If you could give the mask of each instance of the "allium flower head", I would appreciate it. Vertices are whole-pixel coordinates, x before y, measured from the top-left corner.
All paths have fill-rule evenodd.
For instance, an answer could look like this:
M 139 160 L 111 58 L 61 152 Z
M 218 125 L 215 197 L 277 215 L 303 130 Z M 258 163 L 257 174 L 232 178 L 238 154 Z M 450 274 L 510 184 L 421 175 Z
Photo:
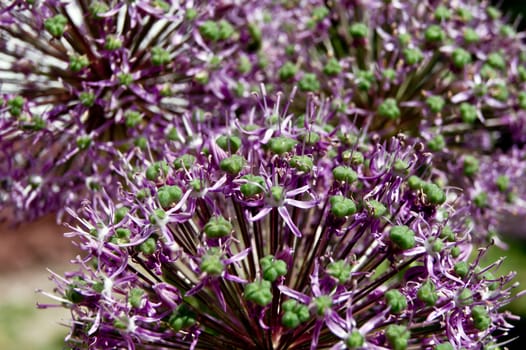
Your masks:
M 481 267 L 482 250 L 474 261 L 469 260 L 472 250 L 464 210 L 450 200 L 449 190 L 430 181 L 431 160 L 421 144 L 411 144 L 401 135 L 380 144 L 374 136 L 370 140 L 344 118 L 334 121 L 325 101 L 310 99 L 304 115 L 289 113 L 290 102 L 282 103 L 280 95 L 274 105 L 264 97 L 260 109 L 232 122 L 230 126 L 205 127 L 209 122 L 187 117 L 176 144 L 166 146 L 162 156 L 141 164 L 136 161 L 113 165 L 114 171 L 127 179 L 117 197 L 100 197 L 79 211 L 69 211 L 79 222 L 70 232 L 86 255 L 77 259 L 79 270 L 63 277 L 55 276 L 57 299 L 72 312 L 72 329 L 68 338 L 71 348 L 312 349 L 370 349 L 449 348 L 479 349 L 482 344 L 495 344 L 510 326 L 500 308 L 510 300 L 512 276 L 494 277 L 499 262 Z
M 305 1 L 295 5 L 285 4 L 268 5 L 265 10 L 276 16 L 274 22 L 278 24 L 277 35 L 271 37 L 276 47 L 272 53 L 277 55 L 269 60 L 279 72 L 275 77 L 278 85 L 297 84 L 301 90 L 324 93 L 335 98 L 333 108 L 352 118 L 358 115 L 357 122 L 384 135 L 394 135 L 401 130 L 407 133 L 434 138 L 445 138 L 446 146 L 469 141 L 469 136 L 479 129 L 506 132 L 524 118 L 523 110 L 526 105 L 523 93 L 523 86 L 525 79 L 523 35 L 505 22 L 499 10 L 481 0 L 410 1 Z
M 124 149 L 135 146 L 157 152 L 148 141 L 165 138 L 171 141 L 178 138 L 175 125 L 183 112 L 203 114 L 219 110 L 220 116 L 247 113 L 251 107 L 251 94 L 263 81 L 269 90 L 291 91 L 296 84 L 301 92 L 313 92 L 331 98 L 329 111 L 350 119 L 361 129 L 374 131 L 385 141 L 399 132 L 423 138 L 428 151 L 435 153 L 442 170 L 448 169 L 468 150 L 476 158 L 496 148 L 510 149 L 524 144 L 526 97 L 523 92 L 526 75 L 523 35 L 508 25 L 500 12 L 483 1 L 355 1 L 243 2 L 142 1 L 117 3 L 105 1 L 17 1 L 0 5 L 1 87 L 1 143 L 5 161 L 1 162 L 2 201 L 21 210 L 26 217 L 34 217 L 79 201 L 79 192 L 109 185 L 113 178 L 105 166 Z M 304 113 L 304 97 L 298 97 L 292 108 L 299 114 Z M 446 177 L 450 186 L 466 183 L 465 179 Z
M 524 87 L 526 79 L 524 34 L 516 32 L 499 10 L 489 5 L 487 1 L 470 0 L 469 1 L 337 1 L 263 2 L 255 11 L 264 20 L 257 22 L 261 31 L 273 34 L 263 36 L 260 52 L 249 56 L 253 62 L 258 62 L 250 73 L 235 75 L 234 82 L 250 89 L 259 76 L 271 87 L 288 92 L 296 85 L 302 92 L 314 92 L 331 98 L 331 111 L 348 118 L 361 128 L 375 132 L 386 140 L 400 132 L 425 139 L 426 151 L 434 153 L 437 166 L 447 175 L 444 179 L 449 185 L 462 187 L 466 191 L 471 191 L 469 176 L 456 172 L 451 176 L 446 170 L 455 166 L 466 154 L 480 162 L 490 152 L 524 146 L 526 97 Z M 297 98 L 293 109 L 302 113 L 305 104 L 303 98 Z M 230 65 L 238 58 L 233 54 Z
M 26 217 L 35 217 L 47 212 L 59 209 L 66 203 L 79 201 L 77 195 L 87 187 L 93 189 L 108 184 L 109 172 L 106 165 L 119 148 L 137 145 L 144 148 L 145 137 L 161 136 L 169 130 L 170 122 L 180 110 L 182 102 L 174 97 L 181 85 L 189 58 L 185 56 L 185 41 L 189 38 L 193 22 L 185 20 L 185 3 L 160 1 L 115 2 L 103 1 L 21 1 L 3 2 L 0 6 L 0 77 L 1 107 L 0 111 L 2 159 L 1 166 L 2 191 L 8 193 L 7 201 Z
M 19 218 L 32 218 L 79 202 L 85 191 L 107 187 L 115 180 L 106 165 L 118 155 L 118 151 L 131 147 L 147 148 L 149 139 L 165 139 L 169 141 L 177 138 L 173 122 L 187 109 L 191 94 L 200 100 L 200 109 L 222 101 L 220 80 L 206 71 L 216 69 L 222 59 L 241 44 L 247 34 L 247 23 L 231 4 L 209 4 L 174 1 L 113 2 L 109 1 L 16 1 L 0 4 L 0 103 L 1 148 L 4 155 L 0 164 L 1 193 L 3 205 L 15 208 Z

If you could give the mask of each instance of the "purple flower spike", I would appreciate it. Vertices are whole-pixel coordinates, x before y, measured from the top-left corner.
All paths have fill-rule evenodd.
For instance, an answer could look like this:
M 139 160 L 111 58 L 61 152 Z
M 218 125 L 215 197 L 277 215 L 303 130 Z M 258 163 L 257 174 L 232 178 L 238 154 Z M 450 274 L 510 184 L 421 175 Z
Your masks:
M 496 278 L 499 262 L 483 267 L 480 259 L 485 248 L 472 260 L 473 248 L 466 219 L 469 208 L 459 206 L 456 190 L 431 182 L 432 160 L 419 144 L 400 134 L 384 143 L 359 131 L 345 118 L 334 118 L 326 102 L 309 96 L 305 115 L 290 113 L 286 104 L 274 103 L 262 95 L 261 109 L 236 118 L 228 125 L 207 128 L 211 120 L 186 117 L 185 127 L 179 129 L 179 138 L 157 158 L 127 157 L 113 170 L 126 179 L 121 191 L 112 196 L 101 196 L 77 211 L 70 210 L 77 222 L 69 234 L 86 253 L 77 259 L 79 270 L 62 278 L 55 275 L 57 300 L 72 311 L 72 328 L 67 340 L 71 348 L 307 349 L 443 349 L 456 348 L 475 349 L 504 340 L 511 316 L 498 310 L 512 298 L 512 274 Z

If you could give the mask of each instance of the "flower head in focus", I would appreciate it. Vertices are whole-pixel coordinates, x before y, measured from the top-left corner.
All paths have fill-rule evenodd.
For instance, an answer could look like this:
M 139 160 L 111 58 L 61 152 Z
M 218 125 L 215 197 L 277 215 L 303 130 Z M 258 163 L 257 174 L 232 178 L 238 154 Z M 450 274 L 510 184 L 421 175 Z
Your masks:
M 72 311 L 72 328 L 67 340 L 72 348 L 309 349 L 412 348 L 455 349 L 476 349 L 499 342 L 511 326 L 507 321 L 511 316 L 499 310 L 510 300 L 513 274 L 497 278 L 496 271 L 501 261 L 483 267 L 480 261 L 484 248 L 470 260 L 473 252 L 469 229 L 465 220 L 467 210 L 451 200 L 450 190 L 430 181 L 431 158 L 420 145 L 400 135 L 384 143 L 361 132 L 344 118 L 334 119 L 326 101 L 309 98 L 305 115 L 289 113 L 290 103 L 278 96 L 274 104 L 262 98 L 261 109 L 231 120 L 230 126 L 202 127 L 203 121 L 188 116 L 175 145 L 167 145 L 161 158 L 135 157 L 112 167 L 127 181 L 117 196 L 98 197 L 78 211 L 69 210 L 77 220 L 70 233 L 86 254 L 77 260 L 80 269 L 63 277 L 55 275 L 56 295 L 50 295 Z

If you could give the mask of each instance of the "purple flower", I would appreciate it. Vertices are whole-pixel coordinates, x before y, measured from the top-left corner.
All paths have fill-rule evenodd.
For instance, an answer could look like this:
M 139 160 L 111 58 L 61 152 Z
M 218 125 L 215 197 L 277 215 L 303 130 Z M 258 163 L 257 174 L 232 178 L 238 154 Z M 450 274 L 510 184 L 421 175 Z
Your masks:
M 526 215 L 526 161 L 526 155 L 524 150 L 515 148 L 505 153 L 501 152 L 483 157 L 479 160 L 469 156 L 462 157 L 456 166 L 451 169 L 454 173 L 464 173 L 467 177 L 467 183 L 462 186 L 468 189 L 466 197 L 470 200 L 472 221 L 475 233 L 485 229 L 493 233 L 487 238 L 498 239 L 494 234 L 512 235 L 520 237 L 522 233 L 517 231 L 519 226 L 516 222 Z
M 474 260 L 470 259 L 473 249 L 466 219 L 468 208 L 458 206 L 456 189 L 439 186 L 430 180 L 432 161 L 421 145 L 401 135 L 383 142 L 360 131 L 345 118 L 335 118 L 325 101 L 309 97 L 306 115 L 297 115 L 288 111 L 289 104 L 274 104 L 264 95 L 260 109 L 234 119 L 229 125 L 205 128 L 209 120 L 187 118 L 178 140 L 167 146 L 158 158 L 128 157 L 114 168 L 126 180 L 117 195 L 98 197 L 78 211 L 69 211 L 77 222 L 69 234 L 86 253 L 77 259 L 79 270 L 63 277 L 53 276 L 57 284 L 55 299 L 72 311 L 71 332 L 66 341 L 73 348 L 226 348 L 239 349 L 394 348 L 456 348 L 479 349 L 482 344 L 495 344 L 510 327 L 509 315 L 498 310 L 511 299 L 513 274 L 495 277 L 499 262 L 485 266 L 480 261 L 484 248 Z
M 400 132 L 423 139 L 427 150 L 436 154 L 435 161 L 450 186 L 461 186 L 467 193 L 472 191 L 469 178 L 459 179 L 464 174 L 456 172 L 451 177 L 446 170 L 455 166 L 457 160 L 467 154 L 481 161 L 487 153 L 505 151 L 524 146 L 526 95 L 523 90 L 526 79 L 523 33 L 517 33 L 512 26 L 508 25 L 499 10 L 484 2 L 470 0 L 466 1 L 344 1 L 328 3 L 324 1 L 303 1 L 301 5 L 285 3 L 260 3 L 254 10 L 256 20 L 262 12 L 263 21 L 255 21 L 263 34 L 259 56 L 250 51 L 246 55 L 253 64 L 250 73 L 229 72 L 230 84 L 222 84 L 235 90 L 233 83 L 250 90 L 260 81 L 279 91 L 291 91 L 295 85 L 303 92 L 312 92 L 331 98 L 331 111 L 352 121 L 361 128 L 374 132 L 386 140 Z M 305 105 L 302 98 L 297 98 L 291 108 L 296 113 L 303 113 Z M 238 58 L 234 53 L 222 66 L 234 65 Z M 243 99 L 239 98 L 231 104 L 232 108 L 243 108 Z
M 114 4 L 104 1 L 94 1 L 89 4 L 82 1 L 15 1 L 4 2 L 0 7 L 0 41 L 2 64 L 0 70 L 1 94 L 0 115 L 2 160 L 0 164 L 3 196 L 2 204 L 15 209 L 18 220 L 31 219 L 52 211 L 62 211 L 64 206 L 78 204 L 85 193 L 116 182 L 107 164 L 120 157 L 119 151 L 136 146 L 147 147 L 146 137 L 164 137 L 165 131 L 169 137 L 171 120 L 177 116 L 183 106 L 177 98 L 177 90 L 181 89 L 188 60 L 184 54 L 193 23 L 184 19 L 188 9 L 182 4 L 160 1 L 144 1 Z
M 242 19 L 245 8 L 225 3 L 210 4 L 174 1 L 140 1 L 116 3 L 109 1 L 60 1 L 54 0 L 32 1 L 14 0 L 0 4 L 0 43 L 2 64 L 0 68 L 0 127 L 2 160 L 0 164 L 0 204 L 15 210 L 17 221 L 33 219 L 49 212 L 60 211 L 67 205 L 78 205 L 83 197 L 104 186 L 108 191 L 118 180 L 107 166 L 120 158 L 120 154 L 134 147 L 159 152 L 150 141 L 162 139 L 169 143 L 178 137 L 175 128 L 182 113 L 194 108 L 194 99 L 200 99 L 200 108 L 215 106 L 222 101 L 220 79 L 207 71 L 218 65 L 221 57 L 230 55 L 233 50 L 249 45 L 247 23 Z M 199 81 L 205 73 L 211 77 L 206 82 Z

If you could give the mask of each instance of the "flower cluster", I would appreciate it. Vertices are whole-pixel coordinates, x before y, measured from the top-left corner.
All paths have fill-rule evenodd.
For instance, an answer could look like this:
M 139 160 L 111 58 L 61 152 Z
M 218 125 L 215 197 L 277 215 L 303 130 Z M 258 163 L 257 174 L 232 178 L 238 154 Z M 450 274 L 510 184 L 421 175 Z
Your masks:
M 519 218 L 526 214 L 526 155 L 524 150 L 514 149 L 506 153 L 499 153 L 481 158 L 480 161 L 472 156 L 466 155 L 459 161 L 460 165 L 450 170 L 454 173 L 463 173 L 468 182 L 461 185 L 467 189 L 464 196 L 472 203 L 471 207 L 472 223 L 478 233 L 487 230 L 491 233 L 488 238 L 499 239 L 492 233 L 497 233 L 503 229 L 510 234 L 521 237 L 523 233 L 517 231 L 517 227 L 513 227 L 514 217 Z
M 13 208 L 16 221 L 35 218 L 51 211 L 71 215 L 70 234 L 85 254 L 76 259 L 80 269 L 63 277 L 55 275 L 57 300 L 71 310 L 73 321 L 68 341 L 72 348 L 321 349 L 476 349 L 499 344 L 511 326 L 502 308 L 512 297 L 512 274 L 496 277 L 500 261 L 483 266 L 484 248 L 473 248 L 501 228 L 501 213 L 525 213 L 526 58 L 522 35 L 505 23 L 499 11 L 483 1 L 469 0 L 214 1 L 136 0 L 13 0 L 0 3 L 0 209 Z M 253 101 L 260 90 L 259 110 Z
M 526 79 L 523 36 L 506 23 L 499 10 L 481 1 L 333 1 L 310 0 L 291 2 L 260 1 L 241 4 L 226 1 L 208 4 L 164 0 L 115 3 L 108 1 L 16 1 L 0 5 L 1 87 L 0 122 L 4 160 L 0 163 L 1 199 L 5 206 L 17 208 L 20 218 L 35 218 L 47 212 L 78 204 L 86 191 L 115 187 L 115 176 L 102 165 L 119 158 L 119 152 L 135 145 L 159 153 L 148 140 L 177 137 L 174 124 L 182 113 L 201 114 L 218 111 L 222 120 L 225 115 L 247 113 L 252 105 L 251 93 L 263 82 L 269 90 L 313 92 L 331 98 L 330 111 L 353 121 L 357 127 L 372 131 L 386 140 L 400 132 L 424 139 L 428 151 L 433 152 L 448 184 L 472 190 L 469 177 L 460 172 L 448 175 L 465 153 L 479 161 L 497 148 L 506 150 L 524 146 L 526 96 L 523 90 Z M 304 113 L 304 93 L 291 108 L 300 113 Z M 525 210 L 517 203 L 515 211 Z
M 146 148 L 148 139 L 175 138 L 174 120 L 184 111 L 195 108 L 188 107 L 189 101 L 200 100 L 199 109 L 209 106 L 220 99 L 222 87 L 218 78 L 205 71 L 219 65 L 221 56 L 226 56 L 236 48 L 250 46 L 240 42 L 248 32 L 242 5 L 237 12 L 228 4 L 206 5 L 189 2 L 159 0 L 130 2 L 96 1 L 18 0 L 0 3 L 0 144 L 2 155 L 0 162 L 0 204 L 14 209 L 19 221 L 35 218 L 47 213 L 78 205 L 87 192 L 115 186 L 116 178 L 105 165 L 119 157 L 119 152 L 134 146 Z M 218 57 L 213 50 L 222 53 Z
M 438 1 L 303 1 L 299 6 L 286 3 L 276 4 L 266 9 L 279 25 L 273 38 L 268 70 L 278 72 L 272 80 L 275 87 L 284 92 L 296 84 L 300 90 L 331 96 L 333 109 L 336 113 L 346 116 L 358 126 L 377 133 L 385 139 L 401 132 L 424 139 L 428 151 L 435 153 L 435 162 L 442 170 L 448 184 L 461 187 L 469 193 L 473 190 L 469 175 L 448 170 L 458 166 L 459 159 L 469 158 L 479 162 L 487 161 L 487 155 L 498 153 L 493 161 L 497 162 L 502 152 L 525 145 L 526 99 L 525 86 L 526 76 L 524 35 L 517 32 L 503 20 L 501 12 L 484 1 Z M 524 205 L 516 202 L 514 211 L 525 211 Z M 298 98 L 299 105 L 295 107 L 301 110 L 304 104 Z M 511 153 L 502 156 L 514 157 Z
M 513 275 L 498 277 L 494 274 L 500 261 L 483 267 L 479 261 L 484 249 L 471 262 L 472 248 L 466 209 L 457 207 L 455 189 L 443 188 L 430 180 L 432 160 L 422 144 L 413 144 L 401 134 L 384 143 L 357 130 L 351 122 L 333 117 L 327 101 L 310 98 L 304 115 L 289 113 L 290 101 L 282 103 L 279 95 L 274 106 L 263 97 L 262 111 L 253 110 L 246 118 L 232 119 L 230 125 L 198 131 L 207 122 L 187 115 L 175 141 L 165 144 L 162 156 L 141 162 L 137 160 L 112 165 L 113 170 L 126 180 L 118 196 L 102 196 L 72 214 L 78 221 L 69 234 L 86 253 L 77 259 L 79 270 L 63 277 L 55 276 L 57 300 L 70 309 L 73 319 L 69 342 L 72 348 L 120 348 L 329 349 L 389 348 L 480 349 L 481 344 L 494 345 L 509 327 L 508 316 L 499 309 L 510 300 Z M 149 159 L 144 156 L 125 159 Z
M 2 64 L 0 68 L 1 96 L 2 159 L 1 163 L 2 191 L 9 193 L 9 204 L 18 209 L 17 215 L 27 218 L 34 218 L 51 211 L 61 210 L 65 205 L 78 203 L 86 190 L 107 187 L 112 177 L 103 164 L 114 158 L 118 149 L 133 141 L 140 143 L 145 141 L 136 137 L 155 135 L 156 126 L 167 127 L 177 111 L 177 103 L 167 103 L 162 99 L 176 89 L 185 63 L 181 59 L 188 30 L 177 6 L 163 1 L 145 2 L 123 2 L 115 6 L 103 1 L 16 1 L 0 4 L 0 41 Z
M 326 4 L 322 1 L 309 1 L 288 11 L 289 3 L 267 8 L 272 14 L 282 14 L 275 21 L 281 25 L 273 43 L 275 56 L 270 61 L 278 72 L 274 82 L 282 91 L 284 86 L 297 84 L 302 91 L 321 92 L 334 98 L 333 108 L 385 136 L 394 135 L 401 130 L 413 135 L 426 136 L 433 151 L 441 149 L 440 144 L 453 145 L 465 142 L 474 147 L 469 138 L 478 130 L 497 130 L 496 137 L 513 135 L 515 143 L 520 141 L 524 120 L 524 85 L 525 77 L 523 36 L 502 20 L 500 11 L 480 1 L 342 1 Z

